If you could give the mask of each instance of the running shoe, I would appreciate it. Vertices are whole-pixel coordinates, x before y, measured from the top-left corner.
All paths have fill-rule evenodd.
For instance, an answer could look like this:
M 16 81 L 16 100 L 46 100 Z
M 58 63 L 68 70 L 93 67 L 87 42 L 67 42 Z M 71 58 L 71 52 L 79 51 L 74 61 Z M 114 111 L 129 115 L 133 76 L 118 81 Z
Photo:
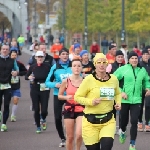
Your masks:
M 0 110 L 0 123 L 2 119 L 2 112 Z
M 36 133 L 39 134 L 41 133 L 41 127 L 37 127 Z
M 136 150 L 135 145 L 131 145 L 130 143 L 129 150 Z
M 144 131 L 146 132 L 150 132 L 150 125 L 145 125 L 145 127 Z
M 42 129 L 45 130 L 47 129 L 47 125 L 46 121 L 43 121 L 42 124 Z
M 4 124 L 1 125 L 1 130 L 2 132 L 6 132 L 7 130 L 7 126 Z
M 62 139 L 62 141 L 59 145 L 60 149 L 62 147 L 65 147 L 66 143 L 66 140 L 64 139 Z
M 139 132 L 143 132 L 143 124 L 142 123 L 138 123 L 138 130 Z
M 124 144 L 126 140 L 126 134 L 122 132 L 121 133 L 119 136 L 119 140 L 121 144 Z
M 11 122 L 16 122 L 16 116 L 11 116 Z
M 122 131 L 123 130 L 119 129 L 118 130 L 116 133 L 116 135 L 120 135 Z

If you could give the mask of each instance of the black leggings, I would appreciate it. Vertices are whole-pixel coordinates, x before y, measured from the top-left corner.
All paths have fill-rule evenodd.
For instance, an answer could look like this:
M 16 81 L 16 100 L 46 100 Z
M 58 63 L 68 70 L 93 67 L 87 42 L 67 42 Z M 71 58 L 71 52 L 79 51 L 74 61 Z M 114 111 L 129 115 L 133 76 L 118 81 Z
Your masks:
M 61 139 L 66 139 L 64 133 L 62 122 L 62 109 L 65 102 L 66 101 L 59 100 L 57 95 L 54 95 L 54 112 L 55 124 L 58 134 Z
M 10 89 L 0 90 L 0 110 L 1 112 L 1 108 L 3 96 L 4 96 L 4 104 L 3 119 L 3 124 L 6 124 L 7 121 L 9 116 L 9 107 L 11 99 L 11 89 L 9 88 Z
M 102 137 L 99 143 L 98 143 L 91 145 L 86 145 L 87 150 L 112 150 L 113 144 L 113 140 L 114 142 L 113 138 L 109 137 Z
M 31 96 L 34 109 L 34 116 L 37 127 L 40 127 L 40 111 L 41 111 L 41 115 L 43 120 L 45 120 L 47 115 L 48 115 L 48 105 L 50 90 L 42 91 L 39 90 L 39 88 L 36 88 L 32 87 L 31 92 Z M 41 106 L 41 109 L 40 108 Z
M 141 124 L 143 121 L 143 110 L 145 97 L 145 92 L 143 92 L 142 95 L 142 100 L 140 112 L 138 119 L 138 120 Z
M 144 124 L 148 125 L 150 120 L 150 106 L 145 106 L 145 119 L 146 123 Z
M 127 123 L 128 125 L 129 116 L 129 112 L 130 110 L 131 121 L 130 119 L 131 124 L 130 133 L 131 138 L 130 136 L 131 139 L 129 140 L 136 140 L 137 135 L 137 131 L 138 117 L 140 113 L 141 105 L 142 104 L 125 104 L 125 103 L 121 105 L 121 109 L 120 114 L 121 112 L 121 118 L 124 118 L 122 119 L 121 120 L 121 128 L 124 133 L 126 131 Z

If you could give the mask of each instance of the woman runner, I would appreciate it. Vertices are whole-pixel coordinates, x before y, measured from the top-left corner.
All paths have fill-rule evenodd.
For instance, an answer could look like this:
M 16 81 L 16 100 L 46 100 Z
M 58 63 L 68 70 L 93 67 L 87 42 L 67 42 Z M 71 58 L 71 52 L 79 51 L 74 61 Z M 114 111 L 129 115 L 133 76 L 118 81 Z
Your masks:
M 114 99 L 116 102 L 115 108 L 120 111 L 121 105 L 121 95 L 119 87 L 119 83 L 117 79 L 114 75 L 110 75 L 106 72 L 106 68 L 108 64 L 108 62 L 105 55 L 101 53 L 97 53 L 94 58 L 95 72 L 85 78 L 78 89 L 74 97 L 75 101 L 76 101 L 82 105 L 85 105 L 84 114 L 84 116 L 82 120 L 82 134 L 83 140 L 87 149 L 88 150 L 111 150 L 113 146 L 114 134 L 115 134 L 116 122 L 114 118 L 113 113 Z
M 43 64 L 44 59 L 44 55 L 43 51 L 37 51 L 35 55 L 36 61 L 38 61 L 34 64 L 30 66 L 29 70 L 28 70 L 25 78 L 26 80 L 30 80 L 32 84 L 31 89 L 31 97 L 33 105 L 34 110 L 34 114 L 35 120 L 37 127 L 36 133 L 41 133 L 40 116 L 40 112 L 41 110 L 41 115 L 43 120 L 42 122 L 42 126 L 43 130 L 46 130 L 47 126 L 46 121 L 46 117 L 48 114 L 48 104 L 50 91 L 49 88 L 46 87 L 45 82 L 46 78 L 48 75 L 50 68 L 48 64 L 44 63 Z
M 77 89 L 81 83 L 83 79 L 80 75 L 81 74 L 82 66 L 81 61 L 76 59 L 72 61 L 72 75 L 63 81 L 61 87 L 60 87 L 58 96 L 59 100 L 66 100 L 66 102 L 64 108 L 64 121 L 66 132 L 66 137 L 67 135 L 66 142 L 66 149 L 69 150 L 73 150 L 74 136 L 74 129 L 75 131 L 75 136 L 76 150 L 80 150 L 82 142 L 81 130 L 82 122 L 83 111 L 84 107 L 74 101 L 74 95 Z M 66 92 L 66 95 L 64 95 L 64 92 Z

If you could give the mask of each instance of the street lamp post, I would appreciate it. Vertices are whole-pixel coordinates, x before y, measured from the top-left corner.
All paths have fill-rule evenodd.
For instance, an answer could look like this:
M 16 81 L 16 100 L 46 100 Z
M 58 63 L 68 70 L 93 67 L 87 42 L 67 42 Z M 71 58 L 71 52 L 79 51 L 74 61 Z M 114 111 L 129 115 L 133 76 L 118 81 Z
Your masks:
M 29 42 L 30 30 L 30 25 L 29 12 L 30 12 L 29 9 L 30 9 L 29 6 L 29 0 L 26 0 L 24 4 L 27 6 L 27 41 L 29 46 Z
M 49 17 L 50 13 L 50 5 L 49 7 L 50 3 L 50 0 L 48 0 L 46 1 L 47 9 L 47 25 L 50 25 L 49 21 L 50 21 Z
M 21 16 L 22 16 L 21 4 L 20 0 L 19 1 L 19 6 L 18 7 L 20 12 L 20 35 L 22 31 L 22 21 L 21 20 L 22 20 Z
M 62 37 L 63 35 L 64 39 L 65 40 L 65 5 L 66 1 L 64 0 L 62 0 Z M 64 41 L 64 44 L 66 42 Z
M 87 0 L 84 0 L 84 44 L 85 50 L 87 50 L 88 40 L 88 29 L 87 16 L 87 12 L 88 4 Z
M 126 1 L 122 0 L 122 26 L 121 39 L 122 43 L 125 42 L 125 10 L 124 5 L 125 7 L 125 2 Z
M 33 1 L 34 9 L 34 36 L 36 40 L 37 34 L 37 18 L 36 5 L 36 0 Z

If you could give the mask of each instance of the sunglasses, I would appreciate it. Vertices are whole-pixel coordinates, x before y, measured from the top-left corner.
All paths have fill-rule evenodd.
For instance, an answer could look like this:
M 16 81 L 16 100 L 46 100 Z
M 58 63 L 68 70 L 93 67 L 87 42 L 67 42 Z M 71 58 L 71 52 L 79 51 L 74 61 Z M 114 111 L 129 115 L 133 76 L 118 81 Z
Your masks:
M 36 56 L 39 58 L 43 58 L 43 56 Z
M 101 65 L 109 64 L 106 62 L 98 62 L 100 61 L 96 62 L 96 64 L 103 64 Z

